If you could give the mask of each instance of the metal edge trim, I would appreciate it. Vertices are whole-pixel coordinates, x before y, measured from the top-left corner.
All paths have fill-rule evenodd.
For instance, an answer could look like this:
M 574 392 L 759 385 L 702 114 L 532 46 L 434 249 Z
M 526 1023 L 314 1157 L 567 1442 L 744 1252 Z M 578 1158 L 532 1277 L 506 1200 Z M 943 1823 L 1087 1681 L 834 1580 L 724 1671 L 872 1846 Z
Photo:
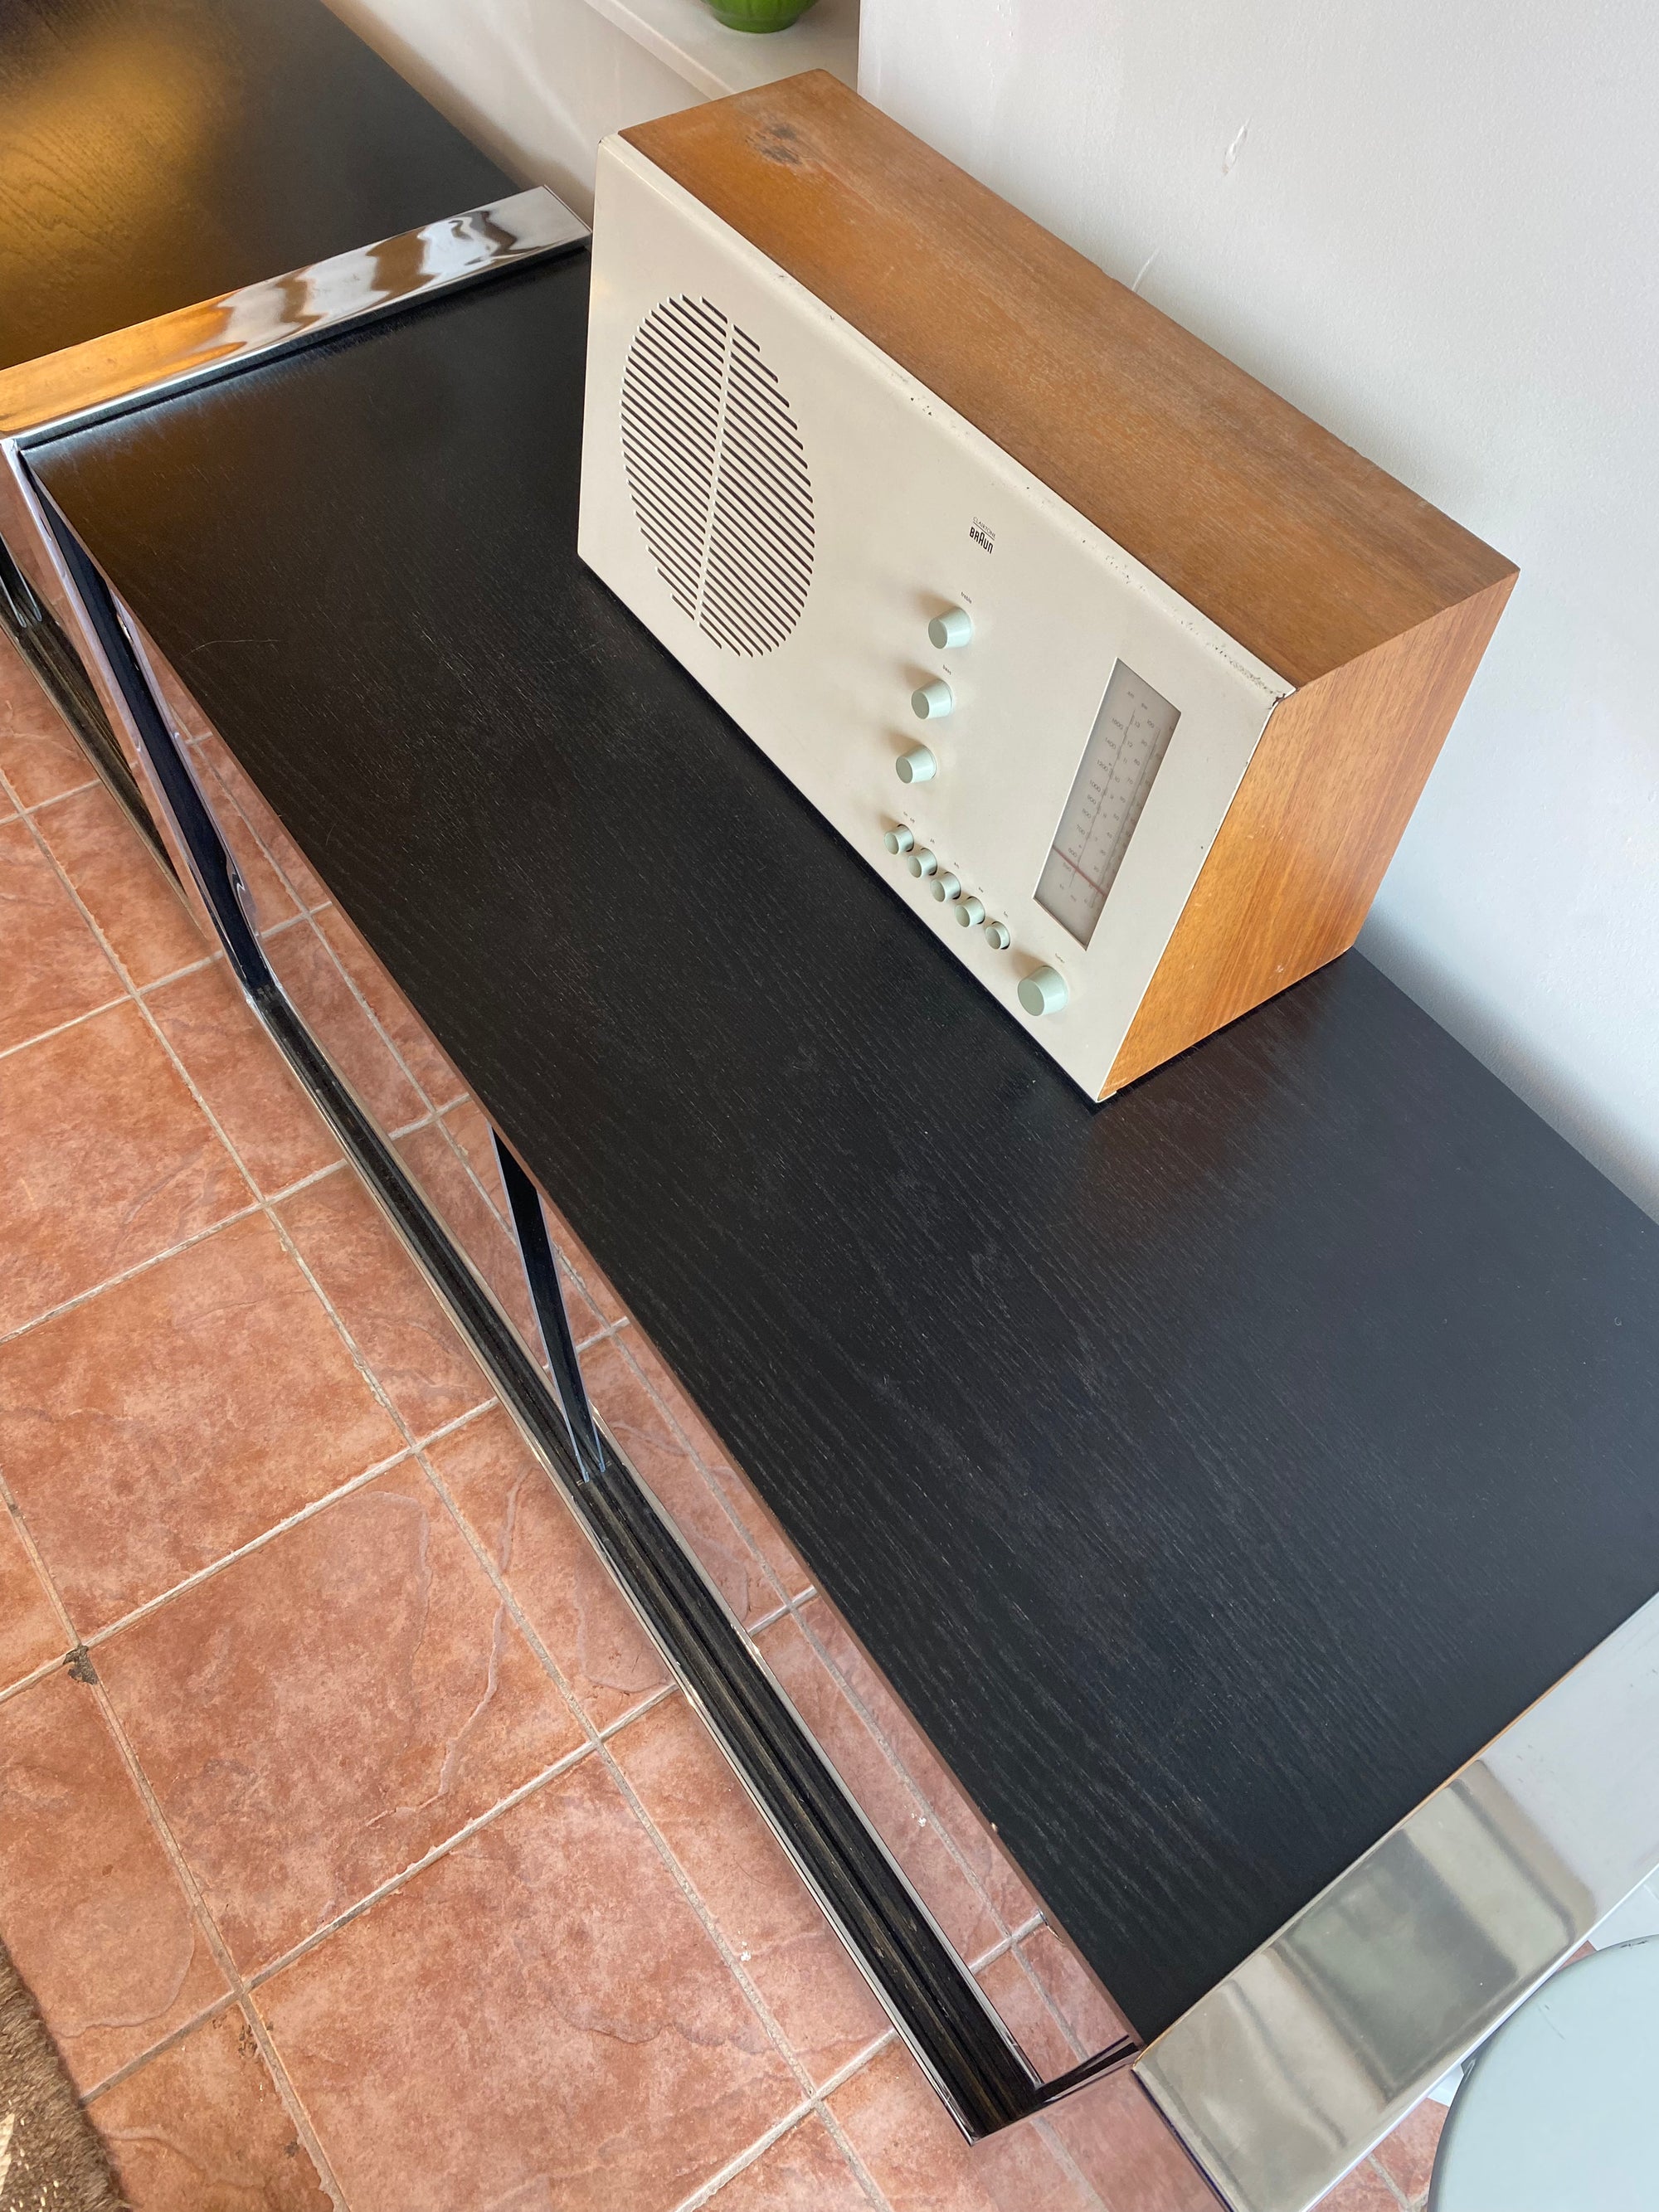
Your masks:
M 344 1147 L 380 1208 L 484 1366 L 509 1413 L 577 1515 L 607 1566 L 962 2132 L 974 2141 L 1029 2115 L 1133 2055 L 1133 2044 L 1115 2045 L 1053 2083 L 1042 2083 L 975 1981 L 942 1934 L 695 1558 L 608 1435 L 600 1474 L 585 1468 L 565 1410 L 471 1262 L 455 1246 L 351 1091 L 310 1036 L 268 965 L 244 908 L 239 877 L 154 694 L 111 588 L 52 499 L 31 481 L 29 485 L 85 625 L 100 691 L 125 720 L 191 880 L 191 903 L 222 944 L 249 1006 Z
M 544 187 L 538 186 L 183 308 L 0 372 L 0 439 L 28 445 L 141 407 L 481 279 L 579 246 L 591 235 L 587 226 Z
M 1305 2212 L 1575 1950 L 1594 1927 L 1659 1865 L 1659 1595 L 1640 1608 L 1151 2045 L 1133 2069 L 1233 2212 Z

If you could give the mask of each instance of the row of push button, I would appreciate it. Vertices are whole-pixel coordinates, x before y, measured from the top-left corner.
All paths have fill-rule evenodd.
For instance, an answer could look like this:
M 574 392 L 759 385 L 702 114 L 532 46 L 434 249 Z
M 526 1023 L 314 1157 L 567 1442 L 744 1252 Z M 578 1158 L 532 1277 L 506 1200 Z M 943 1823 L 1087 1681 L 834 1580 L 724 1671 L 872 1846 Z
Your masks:
M 1001 921 L 988 920 L 983 902 L 972 894 L 965 894 L 959 878 L 951 870 L 941 869 L 935 854 L 917 843 L 913 830 L 902 823 L 885 832 L 884 842 L 889 853 L 902 857 L 913 877 L 929 879 L 933 896 L 938 902 L 952 904 L 958 924 L 966 928 L 983 926 L 987 941 L 996 950 L 1006 950 L 1012 942 L 1011 933 Z
M 934 899 L 952 905 L 957 923 L 965 928 L 981 927 L 987 941 L 997 951 L 1006 951 L 1012 944 L 1012 933 L 1002 921 L 988 919 L 981 900 L 966 892 L 955 872 L 942 868 L 934 852 L 917 842 L 914 831 L 906 824 L 898 824 L 884 832 L 884 842 L 890 854 L 902 857 L 910 873 L 918 879 L 927 879 Z M 1020 1006 L 1034 1018 L 1063 1011 L 1070 997 L 1067 981 L 1055 969 L 1043 964 L 1020 979 L 1016 990 Z

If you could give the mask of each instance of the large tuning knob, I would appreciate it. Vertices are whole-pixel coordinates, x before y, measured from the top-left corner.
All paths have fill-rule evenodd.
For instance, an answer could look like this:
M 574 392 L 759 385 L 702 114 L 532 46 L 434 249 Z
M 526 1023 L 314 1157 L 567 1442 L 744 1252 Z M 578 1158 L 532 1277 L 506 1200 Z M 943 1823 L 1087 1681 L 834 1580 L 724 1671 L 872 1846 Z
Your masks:
M 1020 1006 L 1032 1017 L 1057 1013 L 1068 1003 L 1069 991 L 1064 978 L 1054 968 L 1045 965 L 1036 969 L 1021 979 L 1017 988 Z

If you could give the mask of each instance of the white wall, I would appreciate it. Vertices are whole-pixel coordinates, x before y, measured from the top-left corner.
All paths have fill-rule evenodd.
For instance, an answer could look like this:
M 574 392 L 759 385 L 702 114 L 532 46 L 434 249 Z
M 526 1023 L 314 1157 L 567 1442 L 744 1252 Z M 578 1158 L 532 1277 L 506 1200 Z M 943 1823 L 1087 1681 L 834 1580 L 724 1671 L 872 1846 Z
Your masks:
M 868 97 L 1520 563 L 1522 579 L 1365 928 L 1364 950 L 1650 1210 L 1659 1213 L 1659 49 L 1651 0 L 864 0 L 860 86 Z
M 600 138 L 619 127 L 695 104 L 693 88 L 581 0 L 329 0 L 335 12 L 519 181 L 545 184 L 586 219 L 590 217 L 596 149 Z

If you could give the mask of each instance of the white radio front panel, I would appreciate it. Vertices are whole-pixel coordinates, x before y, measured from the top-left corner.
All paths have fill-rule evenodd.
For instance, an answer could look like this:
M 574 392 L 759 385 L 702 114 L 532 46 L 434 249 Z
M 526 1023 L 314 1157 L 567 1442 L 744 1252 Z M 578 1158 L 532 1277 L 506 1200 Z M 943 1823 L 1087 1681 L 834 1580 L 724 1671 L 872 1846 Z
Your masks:
M 1273 707 L 1291 689 L 636 151 L 614 138 L 600 149 L 580 527 L 580 553 L 1005 1007 L 1092 1097 L 1098 1096 Z

